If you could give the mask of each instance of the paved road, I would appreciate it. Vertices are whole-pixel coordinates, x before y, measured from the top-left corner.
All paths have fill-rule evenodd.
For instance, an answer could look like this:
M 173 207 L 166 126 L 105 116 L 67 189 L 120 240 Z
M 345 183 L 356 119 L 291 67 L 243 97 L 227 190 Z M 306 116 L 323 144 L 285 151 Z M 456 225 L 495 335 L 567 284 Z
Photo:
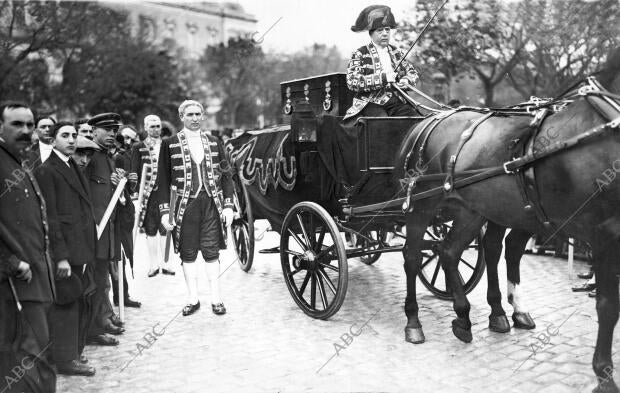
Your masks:
M 487 329 L 489 308 L 486 302 L 486 277 L 470 295 L 474 340 L 469 344 L 462 343 L 451 334 L 451 321 L 454 316 L 450 302 L 438 300 L 419 284 L 418 296 L 426 340 L 421 346 L 405 343 L 403 329 L 406 321 L 403 310 L 405 287 L 401 254 L 386 254 L 372 267 L 353 260 L 349 262 L 349 287 L 346 299 L 340 311 L 328 321 L 310 319 L 300 311 L 291 298 L 283 281 L 278 255 L 257 254 L 254 267 L 249 273 L 241 272 L 230 250 L 222 254 L 222 268 L 227 270 L 222 278 L 222 287 L 228 314 L 219 317 L 210 312 L 208 286 L 203 276 L 200 296 L 204 307 L 192 317 L 178 315 L 184 303 L 185 288 L 180 264 L 174 262 L 178 275 L 147 278 L 144 239 L 139 239 L 137 246 L 136 277 L 130 284 L 131 296 L 144 302 L 142 309 L 126 311 L 127 329 L 118 347 L 87 347 L 86 354 L 98 371 L 95 377 L 59 377 L 58 392 L 453 392 L 590 392 L 596 383 L 590 366 L 597 326 L 594 299 L 570 292 L 566 261 L 550 257 L 526 256 L 522 264 L 523 289 L 538 327 L 533 331 L 512 330 L 509 334 L 492 333 Z M 561 325 L 556 335 L 534 355 L 531 345 L 539 342 L 536 337 Z M 276 246 L 278 241 L 277 233 L 267 232 L 256 249 Z M 359 334 L 345 344 L 340 337 L 352 331 Z M 575 269 L 585 270 L 584 263 L 578 262 Z M 620 365 L 620 356 L 616 354 L 613 361 Z M 614 347 L 620 349 L 617 334 Z M 511 314 L 512 310 L 507 303 L 504 308 Z M 370 319 L 361 332 L 357 329 Z M 499 273 L 505 277 L 503 266 Z

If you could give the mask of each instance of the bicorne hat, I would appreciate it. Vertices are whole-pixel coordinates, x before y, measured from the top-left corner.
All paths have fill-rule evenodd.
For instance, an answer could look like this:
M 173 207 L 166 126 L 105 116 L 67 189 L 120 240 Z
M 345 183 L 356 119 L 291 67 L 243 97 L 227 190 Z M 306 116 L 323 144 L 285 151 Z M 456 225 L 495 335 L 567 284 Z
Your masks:
M 355 23 L 351 28 L 352 32 L 370 31 L 384 27 L 396 28 L 396 24 L 394 16 L 391 11 L 390 7 L 383 5 L 371 5 L 362 10 Z

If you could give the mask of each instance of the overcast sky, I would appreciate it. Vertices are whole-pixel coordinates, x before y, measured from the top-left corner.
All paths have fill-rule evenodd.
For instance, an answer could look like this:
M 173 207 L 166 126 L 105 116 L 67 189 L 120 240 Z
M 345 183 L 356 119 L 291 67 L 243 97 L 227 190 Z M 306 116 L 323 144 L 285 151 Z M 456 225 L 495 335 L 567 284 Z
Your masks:
M 262 34 L 268 30 L 281 16 L 282 18 L 264 37 L 263 46 L 266 51 L 294 52 L 312 44 L 316 42 L 330 45 L 336 45 L 345 56 L 349 55 L 353 50 L 369 40 L 368 33 L 353 33 L 350 29 L 362 9 L 370 4 L 384 4 L 390 6 L 398 23 L 407 15 L 412 15 L 411 10 L 415 4 L 415 0 L 396 0 L 383 2 L 375 0 L 236 0 L 248 12 L 255 15 L 257 19 L 257 30 Z

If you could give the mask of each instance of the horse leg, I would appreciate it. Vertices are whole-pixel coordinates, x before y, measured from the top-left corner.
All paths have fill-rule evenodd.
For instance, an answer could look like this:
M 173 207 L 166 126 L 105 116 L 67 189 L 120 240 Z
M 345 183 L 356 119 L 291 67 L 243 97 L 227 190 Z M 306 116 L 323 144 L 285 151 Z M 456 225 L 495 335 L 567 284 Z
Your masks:
M 615 259 L 620 250 L 617 240 L 613 236 L 601 233 L 598 229 L 597 238 L 594 243 L 593 248 L 594 259 L 593 264 L 597 286 L 596 307 L 599 325 L 596 345 L 592 365 L 598 381 L 598 385 L 594 392 L 619 392 L 618 388 L 613 379 L 613 366 L 611 355 L 614 328 L 618 320 L 619 311 L 618 280 L 614 266 Z
M 420 225 L 424 220 L 409 215 L 407 218 L 407 224 L 406 228 L 407 232 L 406 242 L 403 250 L 404 262 L 404 268 L 406 275 L 407 291 L 405 303 L 405 311 L 407 318 L 407 324 L 405 328 L 405 340 L 411 343 L 417 344 L 425 342 L 425 337 L 418 316 L 418 306 L 416 296 L 416 281 L 419 271 L 422 258 L 421 252 L 423 243 L 423 239 L 426 229 L 426 225 Z
M 488 220 L 486 232 L 482 240 L 481 246 L 483 249 L 486 263 L 488 284 L 487 293 L 487 301 L 492 310 L 489 316 L 489 330 L 500 333 L 506 333 L 510 331 L 510 326 L 504 310 L 502 306 L 502 296 L 499 284 L 498 271 L 498 265 L 502 249 L 502 240 L 506 231 L 506 228 L 498 225 Z
M 454 335 L 462 341 L 468 343 L 472 341 L 471 322 L 469 317 L 470 305 L 464 291 L 463 284 L 463 280 L 458 269 L 462 253 L 476 237 L 485 220 L 484 218 L 470 211 L 463 209 L 459 209 L 457 213 L 453 218 L 453 224 L 446 238 L 441 244 L 440 262 L 443 269 L 453 296 L 453 307 L 458 317 L 452 321 L 452 330 Z
M 515 328 L 524 329 L 534 329 L 536 326 L 525 305 L 521 295 L 520 282 L 520 262 L 524 253 L 525 247 L 532 234 L 519 230 L 513 229 L 508 235 L 505 240 L 505 257 L 507 265 L 507 272 L 508 302 L 513 306 L 513 313 L 512 318 Z

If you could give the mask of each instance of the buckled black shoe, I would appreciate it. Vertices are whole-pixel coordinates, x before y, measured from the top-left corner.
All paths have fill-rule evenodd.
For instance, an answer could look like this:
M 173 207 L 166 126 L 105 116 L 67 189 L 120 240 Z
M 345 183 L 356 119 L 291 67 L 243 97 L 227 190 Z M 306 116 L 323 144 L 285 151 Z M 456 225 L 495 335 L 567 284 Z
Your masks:
M 182 312 L 183 316 L 188 316 L 196 312 L 200 307 L 200 303 L 199 301 L 195 304 L 188 304 L 183 308 Z
M 593 271 L 591 271 L 584 273 L 580 273 L 576 276 L 581 279 L 585 279 L 588 280 L 592 278 L 594 274 Z
M 222 315 L 226 314 L 226 309 L 223 303 L 219 303 L 217 304 L 212 304 L 212 310 L 214 314 L 218 315 Z
M 159 269 L 151 269 L 153 270 L 149 270 L 148 275 L 149 278 L 156 276 L 158 273 L 159 275 Z
M 57 364 L 57 369 L 59 374 L 67 375 L 71 375 L 76 376 L 74 375 L 85 376 L 91 376 L 95 375 L 95 369 L 92 367 L 81 363 L 77 360 L 74 360 L 66 362 L 61 362 Z
M 169 269 L 163 268 L 161 270 L 162 274 L 167 275 L 172 275 L 174 276 L 176 274 L 175 271 Z

